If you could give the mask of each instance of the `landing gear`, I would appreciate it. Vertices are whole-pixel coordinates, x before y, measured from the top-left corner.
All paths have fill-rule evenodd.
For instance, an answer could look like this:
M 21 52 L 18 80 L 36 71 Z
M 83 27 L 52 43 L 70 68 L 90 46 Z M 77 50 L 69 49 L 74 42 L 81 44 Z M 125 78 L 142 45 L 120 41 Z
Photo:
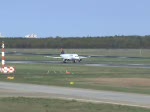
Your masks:
M 64 58 L 63 63 L 66 63 L 67 60 L 65 59 Z
M 81 59 L 80 58 L 78 62 L 81 62 L 83 60 Z
M 76 60 L 73 60 L 73 63 L 76 63 Z

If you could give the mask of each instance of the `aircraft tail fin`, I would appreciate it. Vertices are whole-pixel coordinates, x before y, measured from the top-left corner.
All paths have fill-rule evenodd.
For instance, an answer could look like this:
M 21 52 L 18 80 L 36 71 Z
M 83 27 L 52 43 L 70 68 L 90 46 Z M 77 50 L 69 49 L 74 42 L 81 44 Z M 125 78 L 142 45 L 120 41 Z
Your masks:
M 61 54 L 65 54 L 64 49 L 61 48 Z

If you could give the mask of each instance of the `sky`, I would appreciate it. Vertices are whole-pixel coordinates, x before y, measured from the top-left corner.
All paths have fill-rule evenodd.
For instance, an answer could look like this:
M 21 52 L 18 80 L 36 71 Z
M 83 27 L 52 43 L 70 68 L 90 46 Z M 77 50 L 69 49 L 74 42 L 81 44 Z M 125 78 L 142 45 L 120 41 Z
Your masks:
M 103 36 L 126 35 L 150 35 L 150 0 L 0 0 L 0 31 L 3 36 L 10 37 L 23 37 L 28 34 L 36 34 L 40 37 L 54 37 L 58 36 L 63 37 L 72 37 L 95 36 Z

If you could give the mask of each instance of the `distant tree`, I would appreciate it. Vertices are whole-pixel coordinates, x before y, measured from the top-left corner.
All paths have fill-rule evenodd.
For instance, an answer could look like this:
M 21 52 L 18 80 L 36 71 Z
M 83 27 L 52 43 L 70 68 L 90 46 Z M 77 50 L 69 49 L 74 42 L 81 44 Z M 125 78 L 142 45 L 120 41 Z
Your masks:
M 6 38 L 0 38 L 0 41 L 5 41 L 7 48 L 116 48 L 150 48 L 150 37 L 149 35 L 145 36 L 117 36 L 118 35 L 114 36 L 98 37 L 73 37 L 63 38 L 58 36 L 55 38 L 39 38 L 33 39 L 17 37 L 19 38 L 10 38 L 12 37 Z

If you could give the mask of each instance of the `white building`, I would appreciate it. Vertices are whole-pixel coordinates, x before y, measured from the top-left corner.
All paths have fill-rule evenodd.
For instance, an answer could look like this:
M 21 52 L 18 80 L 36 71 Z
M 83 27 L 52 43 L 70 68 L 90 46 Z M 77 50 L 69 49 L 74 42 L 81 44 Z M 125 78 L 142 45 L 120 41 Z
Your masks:
M 1 31 L 0 33 L 0 37 L 3 37 L 5 36 L 2 36 Z
M 27 38 L 37 38 L 37 35 L 35 34 L 30 34 L 25 36 Z

